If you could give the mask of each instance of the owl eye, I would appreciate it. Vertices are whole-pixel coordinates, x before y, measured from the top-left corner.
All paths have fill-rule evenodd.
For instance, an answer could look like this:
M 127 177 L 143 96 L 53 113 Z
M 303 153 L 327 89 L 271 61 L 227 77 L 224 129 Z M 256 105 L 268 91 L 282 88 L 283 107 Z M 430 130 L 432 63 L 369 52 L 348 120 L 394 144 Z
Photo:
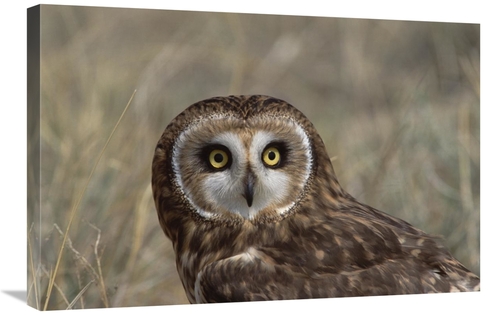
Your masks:
M 219 149 L 213 149 L 209 154 L 209 164 L 215 169 L 221 169 L 227 166 L 230 160 L 227 152 L 223 150 Z
M 262 156 L 262 159 L 265 165 L 271 167 L 275 167 L 279 165 L 281 159 L 281 155 L 279 150 L 275 147 L 270 147 L 266 149 L 265 149 Z

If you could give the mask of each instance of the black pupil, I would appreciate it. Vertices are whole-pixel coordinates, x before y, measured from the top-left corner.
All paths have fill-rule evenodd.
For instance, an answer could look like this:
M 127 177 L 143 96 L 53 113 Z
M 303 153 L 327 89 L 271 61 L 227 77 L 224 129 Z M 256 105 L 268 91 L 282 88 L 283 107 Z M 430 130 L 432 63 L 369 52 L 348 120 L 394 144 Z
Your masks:
M 275 152 L 271 152 L 273 151 L 269 152 L 268 157 L 270 160 L 274 160 L 276 157 L 276 156 Z
M 216 153 L 218 154 L 215 154 L 214 158 L 215 162 L 220 163 L 224 160 L 222 159 L 224 159 L 222 154 L 220 153 Z

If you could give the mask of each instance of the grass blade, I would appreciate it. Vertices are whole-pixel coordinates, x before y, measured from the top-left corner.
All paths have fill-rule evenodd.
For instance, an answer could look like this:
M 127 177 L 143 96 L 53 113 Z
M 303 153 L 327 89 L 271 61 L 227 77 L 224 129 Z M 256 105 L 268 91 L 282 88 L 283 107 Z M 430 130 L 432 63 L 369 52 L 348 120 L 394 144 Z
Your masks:
M 114 127 L 106 142 L 101 151 L 95 163 L 77 200 L 73 206 L 71 212 L 70 218 L 66 229 L 64 235 L 59 251 L 58 256 L 54 270 L 49 281 L 46 298 L 43 311 L 47 310 L 55 280 L 57 273 L 61 260 L 65 244 L 68 237 L 69 231 L 76 214 L 78 208 L 84 195 L 90 181 L 113 135 L 121 121 L 124 115 L 131 103 L 135 95 L 137 90 L 134 91 L 122 113 L 120 117 Z
M 66 310 L 72 309 L 73 307 L 76 303 L 87 290 L 91 284 L 96 280 L 92 279 L 77 295 L 67 307 Z

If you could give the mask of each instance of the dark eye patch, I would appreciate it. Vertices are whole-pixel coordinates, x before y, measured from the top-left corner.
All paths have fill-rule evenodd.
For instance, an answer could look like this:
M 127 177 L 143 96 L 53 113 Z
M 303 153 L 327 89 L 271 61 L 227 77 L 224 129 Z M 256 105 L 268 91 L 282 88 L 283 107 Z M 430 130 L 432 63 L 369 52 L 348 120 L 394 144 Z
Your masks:
M 230 150 L 225 146 L 218 144 L 211 144 L 202 148 L 198 154 L 201 164 L 204 165 L 207 171 L 214 172 L 222 171 L 230 167 L 232 163 L 232 156 Z M 224 162 L 222 167 L 217 164 Z M 214 153 L 214 151 L 223 151 L 220 153 Z M 227 161 L 224 160 L 227 159 Z
M 278 150 L 280 155 L 280 160 L 278 165 L 271 167 L 273 168 L 280 168 L 286 166 L 289 161 L 289 156 L 290 150 L 288 146 L 282 141 L 274 141 L 272 142 L 271 142 L 267 145 L 266 146 L 262 152 L 266 152 L 267 149 L 272 148 L 272 147 L 277 149 Z

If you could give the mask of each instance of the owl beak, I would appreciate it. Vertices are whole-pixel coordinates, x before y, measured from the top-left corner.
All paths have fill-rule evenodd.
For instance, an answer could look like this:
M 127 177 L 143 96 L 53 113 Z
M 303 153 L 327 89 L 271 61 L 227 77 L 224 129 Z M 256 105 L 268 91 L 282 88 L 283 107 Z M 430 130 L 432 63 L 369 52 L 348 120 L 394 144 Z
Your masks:
M 251 207 L 253 202 L 254 193 L 255 175 L 250 171 L 247 176 L 245 181 L 245 185 L 243 197 L 246 199 L 248 207 Z

